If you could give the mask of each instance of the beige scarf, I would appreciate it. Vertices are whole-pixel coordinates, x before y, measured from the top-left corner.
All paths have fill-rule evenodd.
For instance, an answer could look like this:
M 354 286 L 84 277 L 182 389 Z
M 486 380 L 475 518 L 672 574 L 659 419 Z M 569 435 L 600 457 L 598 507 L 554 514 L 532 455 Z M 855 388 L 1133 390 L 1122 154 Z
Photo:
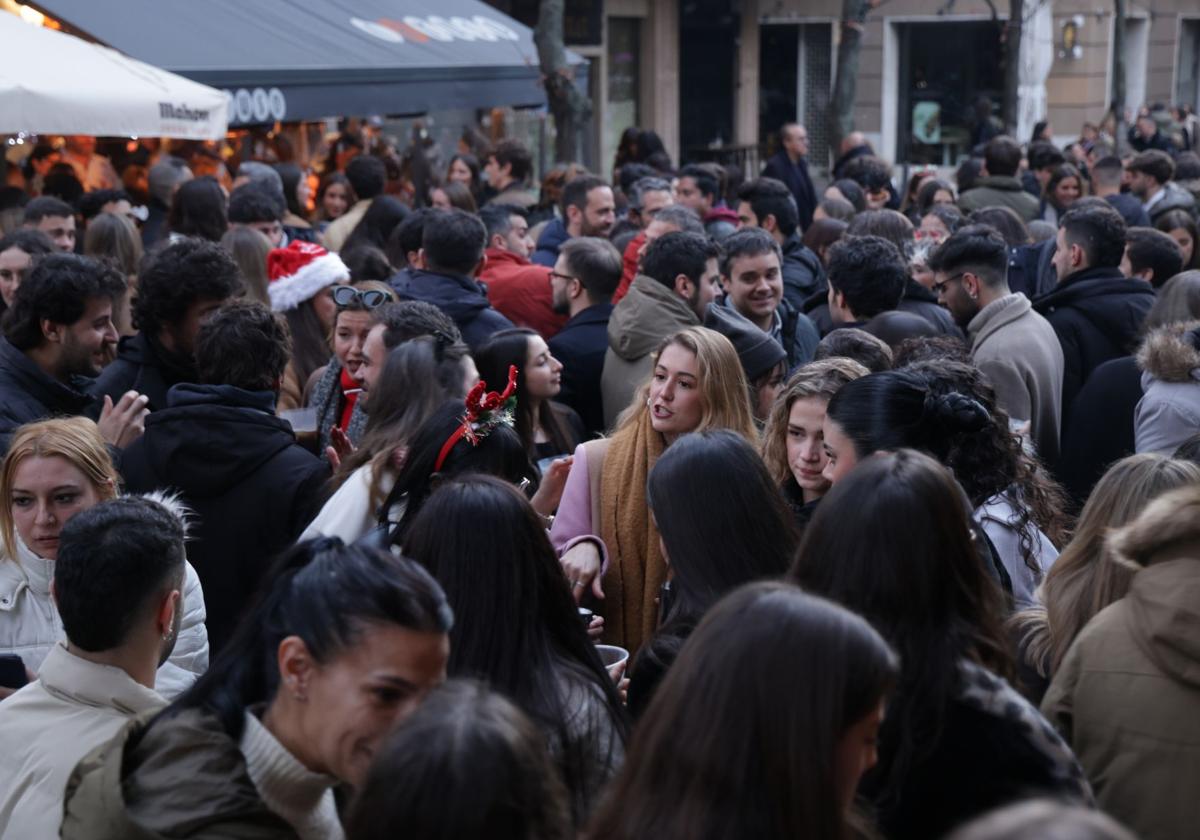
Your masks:
M 654 634 L 658 623 L 658 598 L 660 588 L 667 578 L 667 567 L 660 550 L 658 532 L 653 523 L 646 497 L 647 477 L 666 446 L 663 436 L 652 429 L 650 414 L 647 410 L 635 424 L 621 431 L 610 440 L 602 468 L 599 534 L 608 548 L 610 564 L 603 582 L 605 594 L 605 642 L 625 647 L 632 655 Z

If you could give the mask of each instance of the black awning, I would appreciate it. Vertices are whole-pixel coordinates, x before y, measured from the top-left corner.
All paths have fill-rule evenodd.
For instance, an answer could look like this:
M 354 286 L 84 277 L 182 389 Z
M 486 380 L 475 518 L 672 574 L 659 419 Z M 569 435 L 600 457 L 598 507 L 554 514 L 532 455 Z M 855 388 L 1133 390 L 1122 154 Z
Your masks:
M 228 92 L 231 125 L 352 115 L 418 113 L 441 109 L 544 104 L 531 30 L 478 0 L 189 0 L 122 0 L 116 3 L 98 3 L 93 0 L 37 0 L 33 5 L 87 35 L 140 60 Z

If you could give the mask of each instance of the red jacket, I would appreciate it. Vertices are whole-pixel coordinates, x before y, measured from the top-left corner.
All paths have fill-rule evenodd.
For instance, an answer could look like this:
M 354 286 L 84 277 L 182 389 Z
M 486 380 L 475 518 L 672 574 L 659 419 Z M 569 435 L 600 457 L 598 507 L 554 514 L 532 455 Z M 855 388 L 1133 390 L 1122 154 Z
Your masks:
M 487 285 L 487 295 L 492 306 L 516 325 L 533 329 L 547 339 L 558 333 L 567 321 L 567 316 L 554 314 L 552 306 L 552 291 L 550 283 L 550 268 L 534 264 L 516 254 L 502 249 L 488 248 L 486 252 L 486 264 L 479 278 Z
M 623 255 L 623 270 L 621 280 L 611 300 L 614 305 L 625 296 L 637 273 L 638 259 L 638 253 L 646 241 L 644 229 L 636 235 L 627 246 Z

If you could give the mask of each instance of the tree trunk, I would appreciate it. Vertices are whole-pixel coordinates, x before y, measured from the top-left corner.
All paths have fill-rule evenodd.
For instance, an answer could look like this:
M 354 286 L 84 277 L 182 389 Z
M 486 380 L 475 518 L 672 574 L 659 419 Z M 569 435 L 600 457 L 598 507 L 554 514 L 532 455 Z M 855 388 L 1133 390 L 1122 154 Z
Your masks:
M 869 10 L 878 0 L 843 0 L 840 33 L 834 89 L 830 100 L 828 116 L 829 125 L 830 161 L 837 160 L 842 139 L 854 129 L 853 110 L 855 102 L 861 43 L 865 20 Z
M 1003 117 L 1006 133 L 1015 138 L 1019 121 L 1019 96 L 1021 49 L 1024 11 L 1024 0 L 1009 0 L 1009 18 L 1005 26 L 1004 34 L 1005 42 L 1004 47 L 1005 63 Z
M 574 84 L 573 72 L 567 61 L 563 34 L 564 0 L 540 0 L 539 11 L 534 37 L 549 108 L 554 119 L 556 131 L 555 158 L 558 163 L 580 162 L 583 130 L 592 113 L 592 103 Z
M 1126 30 L 1126 0 L 1113 0 L 1113 68 L 1111 96 L 1114 131 L 1113 139 L 1117 154 L 1121 153 L 1126 139 L 1125 134 L 1126 69 L 1125 54 Z

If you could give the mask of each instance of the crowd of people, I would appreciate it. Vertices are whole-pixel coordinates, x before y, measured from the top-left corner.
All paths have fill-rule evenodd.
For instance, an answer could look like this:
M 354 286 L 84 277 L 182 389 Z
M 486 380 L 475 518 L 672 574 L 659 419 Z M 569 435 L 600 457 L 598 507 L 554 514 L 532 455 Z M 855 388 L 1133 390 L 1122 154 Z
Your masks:
M 924 169 L 900 186 L 861 134 L 848 135 L 827 186 L 813 182 L 805 127 L 789 123 L 759 178 L 703 160 L 676 167 L 653 131 L 625 131 L 611 178 L 564 164 L 535 189 L 530 151 L 510 138 L 423 176 L 420 195 L 398 196 L 388 162 L 352 144 L 338 145 L 318 188 L 298 165 L 250 160 L 221 173 L 166 150 L 146 162 L 147 201 L 102 181 L 115 173 L 84 139 L 71 138 L 68 158 L 36 147 L 0 218 L 0 836 L 81 838 L 595 838 L 1181 838 L 1200 811 L 1200 377 L 1200 157 L 1136 124 L 1126 154 L 1098 130 L 1061 150 L 1044 126 L 1028 145 L 993 131 L 950 180 Z

